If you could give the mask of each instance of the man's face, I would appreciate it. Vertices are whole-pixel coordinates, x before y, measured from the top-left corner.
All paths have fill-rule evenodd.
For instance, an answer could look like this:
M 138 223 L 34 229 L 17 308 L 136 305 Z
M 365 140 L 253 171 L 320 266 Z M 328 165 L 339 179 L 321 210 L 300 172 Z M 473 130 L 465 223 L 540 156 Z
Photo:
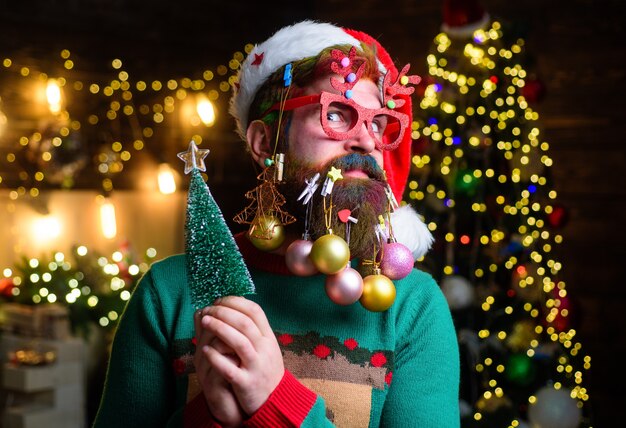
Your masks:
M 374 140 L 364 125 L 351 139 L 337 141 L 331 138 L 326 134 L 320 123 L 320 112 L 321 106 L 317 104 L 312 104 L 293 110 L 288 136 L 288 156 L 310 167 L 318 167 L 327 163 L 332 159 L 351 153 L 367 154 L 372 156 L 381 168 L 383 167 L 383 153 L 377 149 Z M 359 79 L 352 89 L 352 100 L 364 107 L 374 109 L 381 108 L 380 91 L 374 82 L 366 79 Z M 304 95 L 317 94 L 323 91 L 334 93 L 339 93 L 331 86 L 329 76 L 323 76 L 314 81 L 312 85 L 306 88 Z M 364 178 L 366 175 L 355 170 L 348 173 L 348 177 Z
M 336 140 L 329 137 L 324 131 L 320 122 L 320 104 L 312 104 L 294 110 L 289 128 L 285 176 L 287 182 L 282 190 L 287 198 L 287 210 L 298 217 L 302 226 L 304 220 L 305 208 L 296 198 L 305 187 L 305 179 L 310 178 L 317 172 L 321 174 L 320 185 L 312 201 L 313 208 L 309 231 L 314 239 L 327 233 L 322 200 L 320 196 L 320 189 L 331 166 L 340 167 L 344 178 L 336 182 L 332 194 L 333 209 L 331 219 L 333 232 L 349 240 L 352 256 L 371 259 L 376 242 L 375 227 L 379 220 L 378 216 L 386 212 L 387 202 L 385 191 L 386 185 L 382 168 L 383 162 L 382 152 L 376 148 L 375 143 L 365 126 L 351 138 L 346 140 Z M 376 85 L 371 81 L 362 79 L 354 86 L 352 100 L 362 106 L 373 109 L 381 107 L 380 93 Z M 322 91 L 338 93 L 330 84 L 328 76 L 316 80 L 304 94 L 316 94 Z M 350 225 L 350 237 L 345 236 L 346 226 L 338 220 L 337 213 L 343 209 L 349 209 L 358 222 Z M 326 204 L 330 203 L 329 196 Z

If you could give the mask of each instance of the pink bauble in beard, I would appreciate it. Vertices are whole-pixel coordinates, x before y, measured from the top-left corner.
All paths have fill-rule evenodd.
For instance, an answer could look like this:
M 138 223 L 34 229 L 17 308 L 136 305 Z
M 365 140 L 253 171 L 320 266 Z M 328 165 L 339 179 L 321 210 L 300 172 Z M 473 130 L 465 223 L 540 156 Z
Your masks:
M 414 260 L 411 251 L 403 244 L 396 242 L 384 244 L 382 255 L 382 259 L 380 262 L 380 267 L 382 274 L 393 280 L 404 278 L 410 273 L 414 265 Z
M 363 280 L 360 274 L 354 269 L 350 267 L 345 267 L 347 268 L 335 274 L 327 276 L 325 284 L 325 290 L 329 298 L 335 303 L 341 305 L 349 305 L 354 303 L 359 300 L 363 291 Z
M 288 247 L 285 254 L 285 261 L 288 268 L 293 274 L 301 276 L 310 276 L 318 273 L 319 272 L 309 257 L 313 243 L 312 241 L 308 240 L 298 239 L 291 243 Z

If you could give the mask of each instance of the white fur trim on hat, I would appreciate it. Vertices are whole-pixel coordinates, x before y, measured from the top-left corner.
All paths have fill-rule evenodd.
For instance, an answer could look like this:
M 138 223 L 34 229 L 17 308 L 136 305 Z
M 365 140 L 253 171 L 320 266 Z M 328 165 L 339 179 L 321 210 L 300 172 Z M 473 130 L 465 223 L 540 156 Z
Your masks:
M 419 214 L 409 205 L 405 205 L 396 209 L 391 215 L 391 224 L 393 229 L 393 233 L 397 241 L 405 245 L 412 252 L 415 259 L 416 260 L 425 255 L 431 247 L 434 240 L 434 238 Z
M 256 45 L 244 61 L 238 75 L 238 89 L 231 99 L 230 112 L 236 119 L 238 132 L 244 140 L 248 123 L 248 117 L 250 106 L 259 89 L 273 73 L 286 64 L 319 54 L 323 49 L 336 45 L 349 45 L 360 47 L 360 42 L 341 28 L 331 24 L 306 20 L 281 29 L 263 43 Z M 262 59 L 259 64 L 253 64 L 257 58 L 262 54 Z

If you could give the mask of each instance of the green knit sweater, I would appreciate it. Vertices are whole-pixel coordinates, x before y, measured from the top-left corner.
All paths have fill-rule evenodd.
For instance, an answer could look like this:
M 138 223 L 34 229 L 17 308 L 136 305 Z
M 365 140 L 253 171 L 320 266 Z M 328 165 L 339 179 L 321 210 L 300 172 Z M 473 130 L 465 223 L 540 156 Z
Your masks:
M 438 286 L 430 276 L 416 269 L 406 278 L 396 281 L 397 297 L 391 308 L 383 313 L 368 312 L 358 303 L 346 307 L 333 304 L 325 294 L 323 275 L 300 277 L 289 275 L 282 257 L 259 252 L 250 245 L 237 239 L 257 289 L 256 294 L 247 297 L 259 303 L 266 313 L 282 349 L 286 375 L 266 404 L 246 422 L 246 426 L 299 426 L 400 427 L 443 428 L 459 426 L 458 400 L 459 360 L 455 331 L 447 304 Z M 194 336 L 193 314 L 184 256 L 179 254 L 154 263 L 139 283 L 123 315 L 114 340 L 104 393 L 94 427 L 143 427 L 220 426 L 213 422 L 193 372 Z

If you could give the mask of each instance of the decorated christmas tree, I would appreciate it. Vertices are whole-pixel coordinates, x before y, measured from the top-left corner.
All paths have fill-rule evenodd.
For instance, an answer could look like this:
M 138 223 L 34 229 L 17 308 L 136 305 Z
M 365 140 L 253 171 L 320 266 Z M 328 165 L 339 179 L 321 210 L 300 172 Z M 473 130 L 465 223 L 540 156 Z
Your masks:
M 217 298 L 230 295 L 242 295 L 254 293 L 254 285 L 233 237 L 226 224 L 223 216 L 200 172 L 206 170 L 203 159 L 208 155 L 209 149 L 198 149 L 194 141 L 191 141 L 188 150 L 177 155 L 185 162 L 185 174 L 192 173 L 188 193 L 185 227 L 185 250 L 192 293 L 192 301 L 197 310 L 213 303 Z
M 531 106 L 540 98 L 542 85 L 527 72 L 524 41 L 505 24 L 493 19 L 474 1 L 451 0 L 445 2 L 443 31 L 435 37 L 433 47 L 427 58 L 428 74 L 421 87 L 422 96 L 413 130 L 415 139 L 412 176 L 409 183 L 409 200 L 425 217 L 436 238 L 434 249 L 420 263 L 420 267 L 432 273 L 438 280 L 451 308 L 457 329 L 461 354 L 461 403 L 462 425 L 468 427 L 514 427 L 518 426 L 574 428 L 591 424 L 587 390 L 583 381 L 591 360 L 583 351 L 572 320 L 575 310 L 561 273 L 563 267 L 556 250 L 562 242 L 560 231 L 566 217 L 563 207 L 558 205 L 550 176 L 552 161 L 548 153 L 549 145 L 542 134 L 538 113 Z

